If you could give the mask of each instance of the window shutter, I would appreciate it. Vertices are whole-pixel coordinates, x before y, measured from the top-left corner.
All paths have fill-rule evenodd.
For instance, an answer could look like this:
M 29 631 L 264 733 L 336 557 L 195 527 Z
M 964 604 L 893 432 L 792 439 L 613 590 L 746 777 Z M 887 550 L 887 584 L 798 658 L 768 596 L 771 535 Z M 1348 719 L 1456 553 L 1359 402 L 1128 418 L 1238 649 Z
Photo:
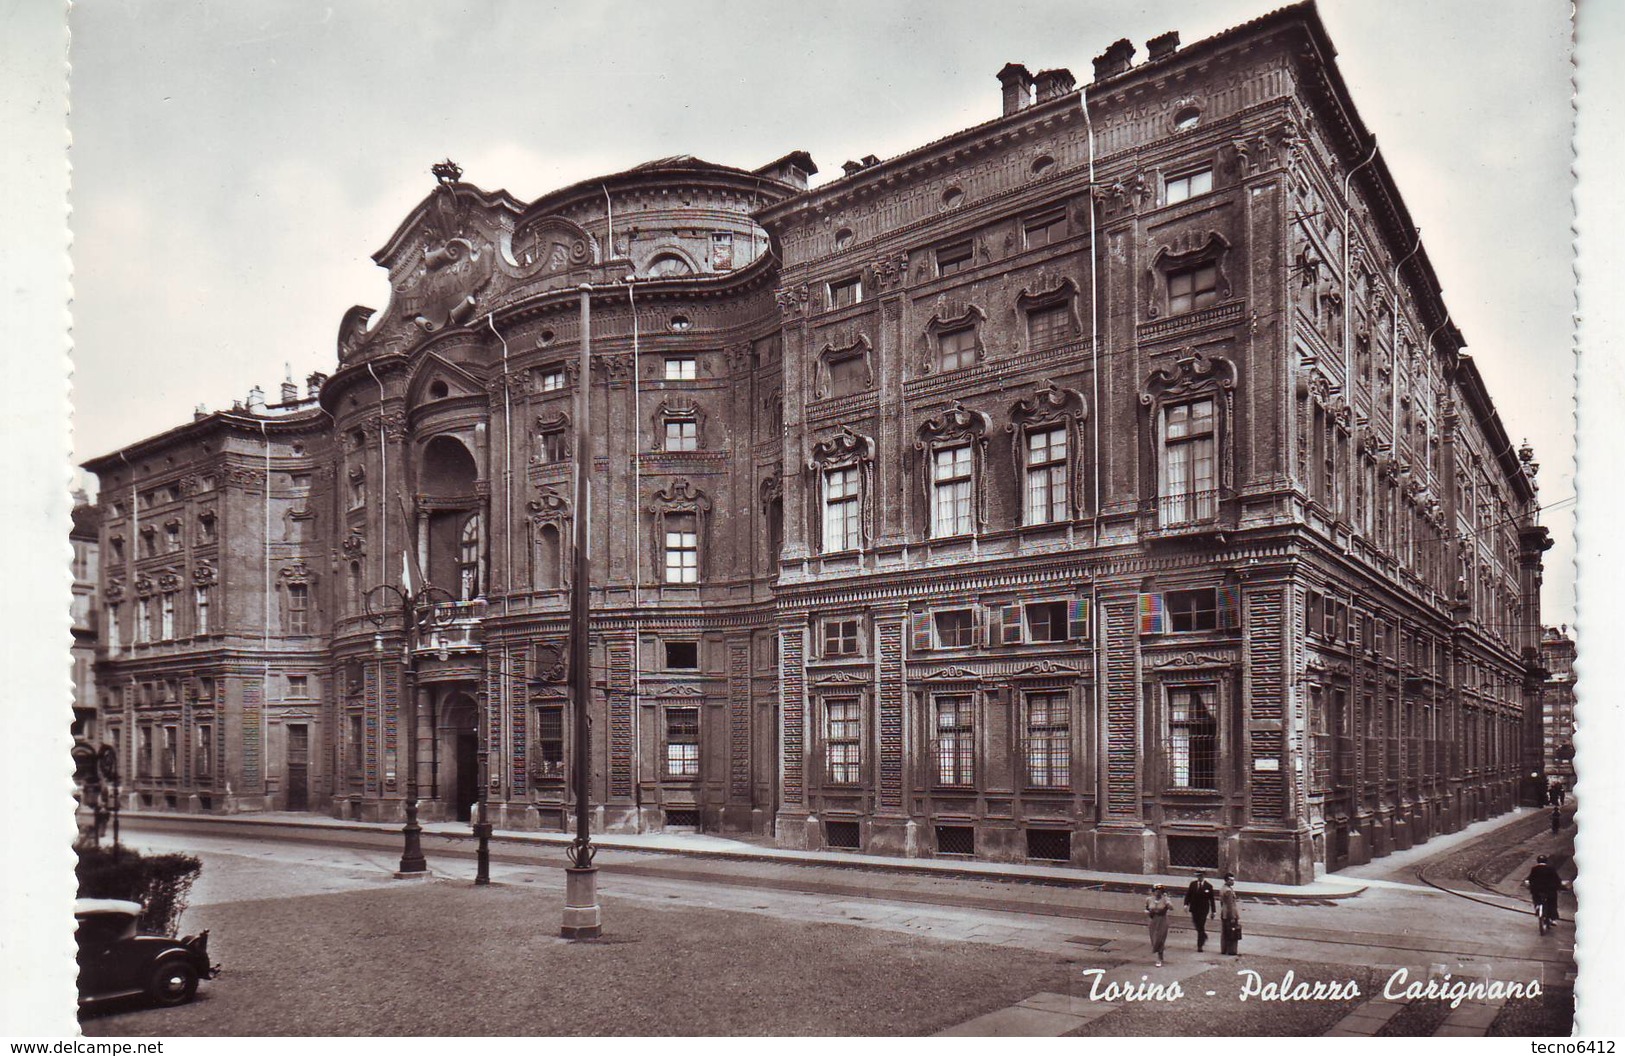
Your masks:
M 1165 633 L 1165 618 L 1162 595 L 1158 593 L 1143 593 L 1139 595 L 1140 635 Z
M 997 638 L 995 644 L 1005 645 L 1020 644 L 1023 640 L 1022 606 L 1017 603 L 992 608 L 993 619 L 991 639 Z
M 1241 593 L 1239 585 L 1228 584 L 1217 587 L 1217 598 L 1219 626 L 1225 630 L 1235 630 L 1241 627 Z
M 931 615 L 930 611 L 922 611 L 910 613 L 910 624 L 911 646 L 915 651 L 927 651 L 932 648 Z
M 1084 596 L 1077 596 L 1070 600 L 1068 607 L 1068 637 L 1075 640 L 1091 638 L 1090 615 L 1090 600 Z

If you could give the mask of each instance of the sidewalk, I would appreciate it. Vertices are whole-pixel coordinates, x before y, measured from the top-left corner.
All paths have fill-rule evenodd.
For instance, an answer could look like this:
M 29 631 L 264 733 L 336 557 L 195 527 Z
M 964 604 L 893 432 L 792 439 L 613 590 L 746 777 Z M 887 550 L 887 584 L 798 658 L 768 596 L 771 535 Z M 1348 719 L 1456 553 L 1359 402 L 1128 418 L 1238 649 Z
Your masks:
M 592 843 L 601 850 L 683 855 L 704 859 L 768 862 L 983 880 L 1001 880 L 1085 888 L 1124 893 L 1148 894 L 1152 884 L 1162 883 L 1172 892 L 1183 890 L 1190 880 L 1185 875 L 1112 873 L 1068 867 L 985 861 L 950 861 L 881 856 L 853 852 L 784 850 L 708 834 L 680 833 L 647 833 L 643 834 L 594 834 Z M 206 815 L 127 810 L 120 814 L 128 825 L 149 821 L 182 826 L 317 830 L 330 833 L 357 832 L 399 834 L 400 824 L 350 821 L 292 812 L 227 815 Z M 1292 902 L 1338 900 L 1356 897 L 1368 887 L 1366 880 L 1340 873 L 1323 875 L 1310 884 L 1294 886 L 1237 880 L 1236 889 L 1244 897 Z M 491 845 L 567 847 L 573 838 L 570 834 L 500 830 L 492 832 Z M 423 834 L 473 843 L 474 836 L 465 822 L 422 822 Z

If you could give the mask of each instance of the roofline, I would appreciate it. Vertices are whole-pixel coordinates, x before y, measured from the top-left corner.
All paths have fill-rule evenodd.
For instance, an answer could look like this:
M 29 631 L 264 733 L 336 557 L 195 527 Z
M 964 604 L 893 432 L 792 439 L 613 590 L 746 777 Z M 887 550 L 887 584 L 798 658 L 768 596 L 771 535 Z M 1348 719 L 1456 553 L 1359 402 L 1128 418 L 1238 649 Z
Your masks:
M 1458 384 L 1468 405 L 1481 426 L 1495 458 L 1520 498 L 1532 502 L 1535 498 L 1534 486 L 1525 473 L 1474 360 L 1469 354 L 1461 353 L 1458 357 Z
M 574 199 L 599 196 L 612 187 L 618 189 L 644 182 L 646 177 L 657 176 L 688 178 L 696 182 L 721 182 L 750 184 L 777 194 L 781 199 L 799 192 L 794 185 L 775 180 L 752 171 L 706 162 L 704 168 L 670 166 L 648 163 L 602 176 L 588 178 L 540 196 L 522 210 L 521 221 L 556 212 Z M 793 152 L 777 160 L 781 162 L 803 152 Z
M 81 462 L 80 467 L 101 477 L 104 470 L 116 469 L 128 460 L 160 450 L 164 447 L 224 429 L 232 429 L 257 433 L 262 423 L 268 433 L 272 431 L 289 432 L 304 428 L 317 420 L 318 414 L 331 417 L 318 403 L 312 403 L 309 408 L 289 415 L 275 417 L 254 415 L 241 411 L 216 411 L 158 434 L 135 441 L 126 446 Z

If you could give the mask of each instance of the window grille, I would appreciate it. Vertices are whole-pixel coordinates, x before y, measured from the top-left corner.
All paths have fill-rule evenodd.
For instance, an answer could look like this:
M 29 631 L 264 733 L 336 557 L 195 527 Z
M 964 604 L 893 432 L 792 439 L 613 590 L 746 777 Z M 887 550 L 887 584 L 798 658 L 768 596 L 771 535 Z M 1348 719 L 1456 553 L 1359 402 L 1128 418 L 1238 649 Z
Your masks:
M 1215 870 L 1219 868 L 1219 842 L 1217 837 L 1199 836 L 1186 836 L 1169 835 L 1167 839 L 1169 861 L 1170 867 Z
M 935 744 L 937 780 L 941 786 L 970 786 L 974 780 L 974 732 L 973 701 L 971 695 L 952 695 L 935 697 Z
M 856 821 L 842 821 L 824 820 L 825 846 L 830 849 L 846 849 L 857 850 L 861 849 L 860 834 L 860 824 Z
M 666 754 L 666 773 L 668 777 L 697 777 L 700 772 L 699 743 L 699 712 L 697 708 L 668 708 L 666 712 L 667 735 Z
M 861 711 L 859 701 L 853 697 L 828 700 L 825 705 L 827 770 L 828 778 L 832 783 L 855 784 L 861 780 Z
M 1026 696 L 1027 711 L 1026 736 L 1027 777 L 1030 786 L 1040 788 L 1067 788 L 1070 782 L 1070 702 L 1065 691 L 1030 692 Z
M 538 709 L 537 718 L 536 742 L 537 761 L 532 775 L 539 780 L 556 780 L 564 777 L 564 733 L 563 708 L 559 706 L 548 706 Z
M 696 809 L 673 809 L 667 808 L 665 812 L 665 828 L 691 828 L 698 829 L 700 825 L 700 812 Z
M 935 827 L 936 848 L 937 854 L 968 855 L 975 855 L 975 829 L 970 826 L 955 826 L 939 825 Z
M 1212 686 L 1180 686 L 1168 690 L 1168 737 L 1166 754 L 1168 786 L 1177 789 L 1217 789 L 1217 744 L 1216 689 Z
M 1038 860 L 1066 862 L 1071 861 L 1071 832 L 1067 830 L 1029 828 L 1025 830 L 1026 840 L 1026 858 Z

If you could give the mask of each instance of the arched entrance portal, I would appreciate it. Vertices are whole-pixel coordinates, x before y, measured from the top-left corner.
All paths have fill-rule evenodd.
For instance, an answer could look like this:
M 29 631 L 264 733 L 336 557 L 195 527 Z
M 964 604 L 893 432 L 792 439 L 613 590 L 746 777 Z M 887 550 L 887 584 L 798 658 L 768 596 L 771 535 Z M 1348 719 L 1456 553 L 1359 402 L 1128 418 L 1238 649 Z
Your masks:
M 436 735 L 437 745 L 437 796 L 443 804 L 448 816 L 461 821 L 471 821 L 472 807 L 478 797 L 478 747 L 477 714 L 473 698 L 466 692 L 453 690 L 446 693 L 442 703 Z

